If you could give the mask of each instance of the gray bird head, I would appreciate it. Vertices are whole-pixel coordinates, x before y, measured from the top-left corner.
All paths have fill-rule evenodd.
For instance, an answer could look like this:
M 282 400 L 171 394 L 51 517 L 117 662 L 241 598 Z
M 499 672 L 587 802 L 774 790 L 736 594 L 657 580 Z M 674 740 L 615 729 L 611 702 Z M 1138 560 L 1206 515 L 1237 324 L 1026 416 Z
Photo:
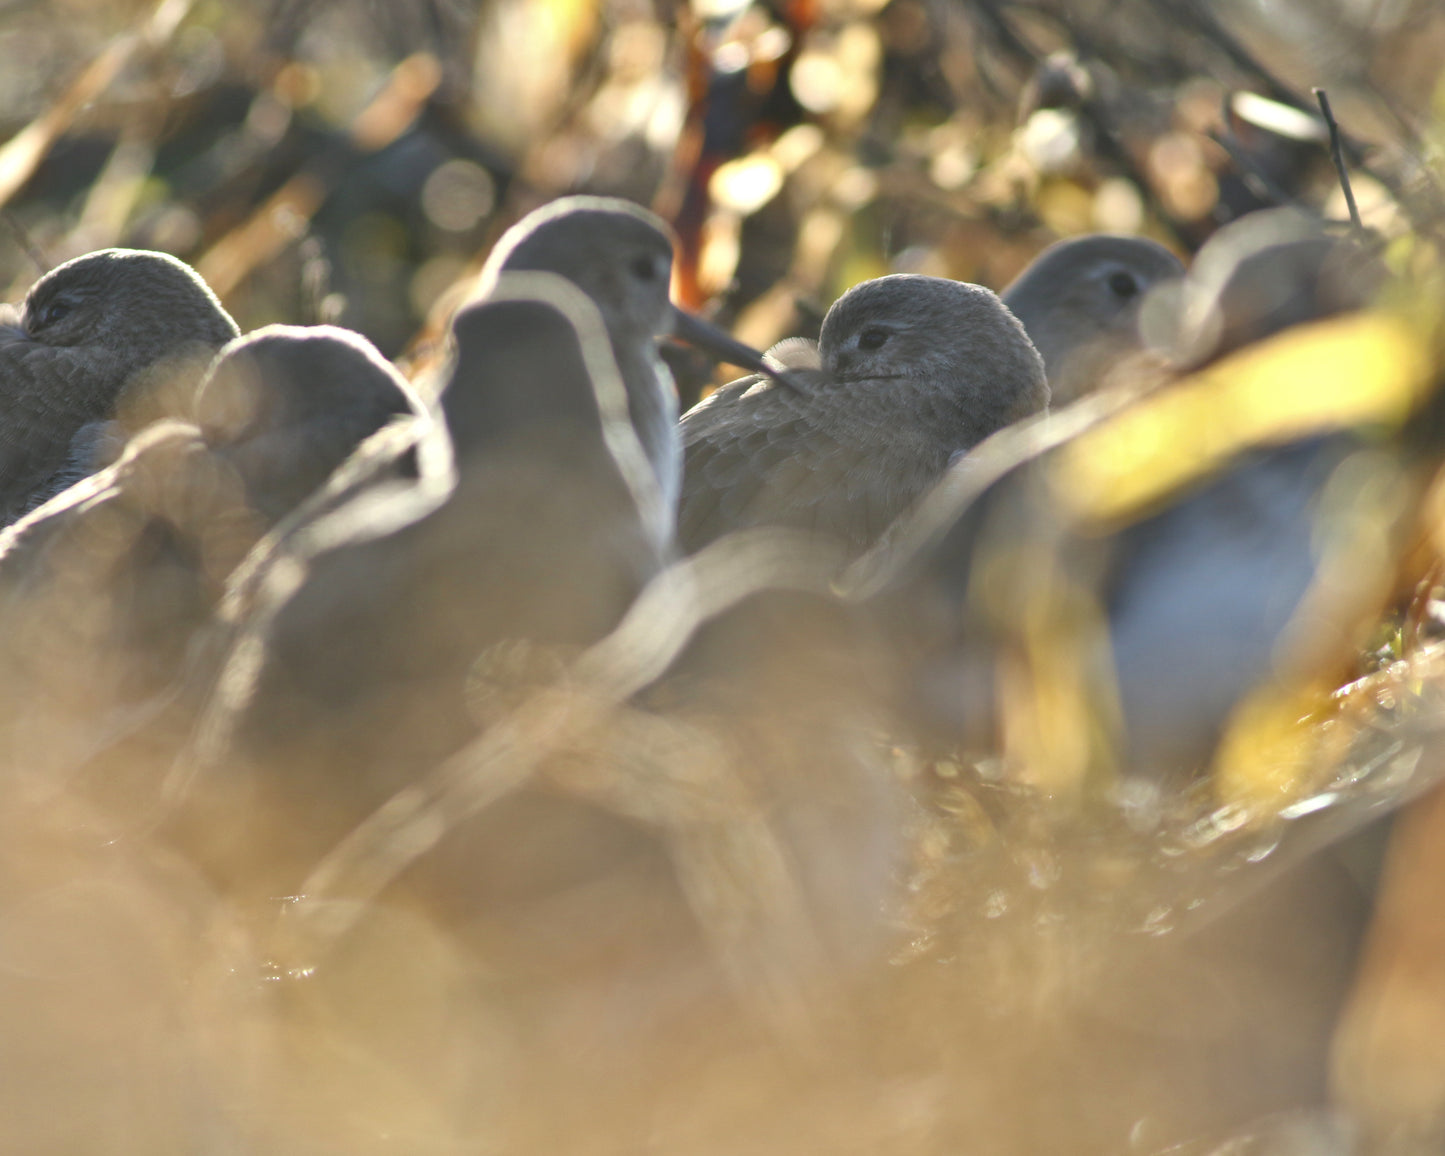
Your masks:
M 57 350 L 66 356 L 89 358 L 121 379 L 191 344 L 218 348 L 240 332 L 205 282 L 188 265 L 165 253 L 110 248 L 78 257 L 54 269 L 31 288 L 20 310 L 20 327 L 29 342 Z
M 59 266 L 34 285 L 11 325 L 0 326 L 0 517 L 11 517 L 54 493 L 56 486 L 96 469 L 100 463 L 70 460 L 73 438 L 85 425 L 118 417 L 130 429 L 183 406 L 212 353 L 239 332 L 204 282 L 187 265 L 163 253 L 115 249 L 88 254 Z
M 311 422 L 325 422 L 341 427 L 355 420 L 375 428 L 390 415 L 421 411 L 422 405 L 405 379 L 362 335 L 331 325 L 307 326 L 269 325 L 228 343 L 220 354 L 197 393 L 196 418 L 211 443 L 228 443 Z
M 637 206 L 617 199 L 579 196 L 559 199 L 526 217 L 500 238 L 481 272 L 482 295 L 502 272 L 538 271 L 555 273 L 567 278 L 595 302 L 614 341 L 643 342 L 672 330 L 672 307 L 669 294 L 673 249 L 672 235 L 660 218 Z
M 680 483 L 681 453 L 676 434 L 677 399 L 671 376 L 656 350 L 654 338 L 670 333 L 733 364 L 760 371 L 791 384 L 756 351 L 738 343 L 722 331 L 679 310 L 669 299 L 674 239 L 659 217 L 633 204 L 618 199 L 578 196 L 559 199 L 527 216 L 499 239 L 480 275 L 475 296 L 487 300 L 504 274 L 546 273 L 560 276 L 580 290 L 599 310 L 627 396 L 630 418 L 670 511 L 675 506 Z M 447 408 L 448 423 L 456 433 L 463 421 L 461 398 L 455 398 Z
M 886 382 L 879 397 L 908 398 L 908 406 L 965 431 L 973 443 L 994 430 L 1048 407 L 1049 392 L 1041 360 L 1021 325 L 992 291 L 977 285 L 921 275 L 896 274 L 858 284 L 837 300 L 823 321 L 818 350 L 827 389 L 845 389 L 865 383 Z
M 1368 306 L 1389 278 L 1377 253 L 1349 238 L 1328 235 L 1319 220 L 1296 209 L 1282 208 L 1251 213 L 1217 231 L 1199 251 L 1183 286 L 1179 317 L 1167 319 L 1176 330 L 1162 335 L 1162 343 L 1171 347 L 1175 362 L 1187 368 L 1196 368 L 1290 327 Z
M 1163 246 L 1143 238 L 1097 235 L 1059 241 L 1046 249 L 1001 293 L 1002 300 L 1023 324 L 1045 362 L 1055 405 L 1088 393 L 1113 361 L 1144 346 L 1138 328 L 1140 305 L 1155 286 L 1182 278 L 1184 269 L 1180 261 Z
M 405 380 L 362 336 L 333 326 L 305 327 L 270 325 L 232 342 L 222 350 L 196 395 L 195 414 L 206 440 L 241 473 L 251 505 L 272 522 L 285 514 L 326 480 L 362 441 L 397 415 L 420 413 L 423 407 Z
M 672 231 L 658 216 L 634 204 L 615 198 L 576 196 L 559 199 L 528 215 L 499 239 L 480 275 L 478 296 L 485 296 L 502 272 L 555 272 L 573 283 L 597 304 L 618 355 L 669 333 L 727 363 L 763 372 L 794 388 L 794 384 L 753 350 L 711 325 L 675 307 L 669 297 L 674 243 Z

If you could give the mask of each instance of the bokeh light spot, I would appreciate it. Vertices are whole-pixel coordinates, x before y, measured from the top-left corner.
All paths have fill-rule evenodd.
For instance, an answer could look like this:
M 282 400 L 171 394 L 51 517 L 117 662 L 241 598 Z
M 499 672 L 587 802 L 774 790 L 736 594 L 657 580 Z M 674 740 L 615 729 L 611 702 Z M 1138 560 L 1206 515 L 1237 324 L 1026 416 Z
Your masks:
M 495 183 L 485 169 L 470 160 L 454 159 L 437 167 L 427 179 L 421 194 L 422 207 L 428 219 L 438 227 L 451 232 L 465 232 L 473 228 L 492 211 L 495 204 Z

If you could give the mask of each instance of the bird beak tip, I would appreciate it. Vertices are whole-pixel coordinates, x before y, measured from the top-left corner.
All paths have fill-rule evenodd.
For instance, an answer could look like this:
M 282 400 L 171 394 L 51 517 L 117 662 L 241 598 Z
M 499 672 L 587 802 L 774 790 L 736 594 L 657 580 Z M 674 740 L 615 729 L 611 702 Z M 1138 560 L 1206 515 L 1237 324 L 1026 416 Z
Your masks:
M 795 390 L 799 388 L 795 381 L 782 370 L 768 362 L 760 352 L 734 338 L 719 327 L 690 314 L 674 304 L 672 308 L 672 335 L 679 340 L 694 346 L 726 364 L 734 365 L 755 373 L 761 373 Z

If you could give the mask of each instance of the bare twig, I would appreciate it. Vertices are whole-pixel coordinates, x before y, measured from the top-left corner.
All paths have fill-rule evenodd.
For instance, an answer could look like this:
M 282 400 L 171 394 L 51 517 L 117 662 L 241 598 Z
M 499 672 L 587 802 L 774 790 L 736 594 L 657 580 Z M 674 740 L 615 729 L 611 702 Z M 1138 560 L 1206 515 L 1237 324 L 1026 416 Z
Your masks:
M 1299 99 L 1289 86 L 1268 68 L 1227 28 L 1210 7 L 1195 0 L 1168 0 L 1166 8 L 1175 18 L 1190 26 L 1206 41 L 1222 52 L 1238 68 L 1252 75 L 1265 86 L 1270 97 L 1282 103 L 1299 107 Z
M 1363 233 L 1363 225 L 1360 217 L 1348 174 L 1338 125 L 1333 115 L 1327 94 L 1323 88 L 1314 88 L 1312 91 L 1317 100 L 1329 130 L 1331 153 L 1345 197 L 1352 225 L 1357 233 Z
M 1247 152 L 1240 144 L 1236 135 L 1230 125 L 1230 97 L 1227 93 L 1223 98 L 1221 113 L 1221 130 L 1209 132 L 1210 138 L 1226 152 L 1239 170 L 1247 186 L 1260 197 L 1281 206 L 1293 204 L 1295 199 L 1275 181 Z

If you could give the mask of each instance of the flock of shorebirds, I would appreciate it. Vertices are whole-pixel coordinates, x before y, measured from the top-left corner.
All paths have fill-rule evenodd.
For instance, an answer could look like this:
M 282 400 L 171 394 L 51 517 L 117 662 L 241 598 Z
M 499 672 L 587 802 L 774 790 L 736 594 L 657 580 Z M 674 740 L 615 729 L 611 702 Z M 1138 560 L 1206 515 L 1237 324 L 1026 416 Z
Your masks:
M 554 976 L 560 1005 L 597 980 L 643 1019 L 664 1018 L 630 982 L 686 1004 L 677 975 L 700 975 L 786 1035 L 840 982 L 888 953 L 920 790 L 897 773 L 898 749 L 996 755 L 1044 798 L 1101 798 L 1146 827 L 1238 753 L 1240 712 L 1343 678 L 1397 578 L 1398 545 L 1426 489 L 1434 365 L 1423 340 L 1370 307 L 1386 277 L 1367 247 L 1280 212 L 1225 229 L 1186 270 L 1166 248 L 1140 238 L 1094 236 L 1055 244 L 1004 291 L 914 274 L 857 284 L 828 309 L 817 343 L 795 337 L 760 355 L 670 303 L 671 235 L 648 211 L 604 198 L 566 198 L 536 211 L 503 235 L 452 322 L 445 358 L 414 385 L 355 333 L 275 325 L 244 336 L 194 271 L 163 254 L 107 249 L 54 268 L 0 326 L 0 620 L 0 756 L 24 805 L 73 790 L 96 802 L 117 830 L 160 840 L 251 918 L 277 967 L 307 975 L 382 905 L 403 896 L 475 949 L 494 977 Z M 656 342 L 669 334 L 749 372 L 681 415 Z M 1369 406 L 1338 399 L 1330 359 L 1359 356 L 1382 378 Z M 1315 378 L 1309 403 L 1270 400 L 1271 378 Z M 1249 777 L 1218 789 L 1249 797 Z

